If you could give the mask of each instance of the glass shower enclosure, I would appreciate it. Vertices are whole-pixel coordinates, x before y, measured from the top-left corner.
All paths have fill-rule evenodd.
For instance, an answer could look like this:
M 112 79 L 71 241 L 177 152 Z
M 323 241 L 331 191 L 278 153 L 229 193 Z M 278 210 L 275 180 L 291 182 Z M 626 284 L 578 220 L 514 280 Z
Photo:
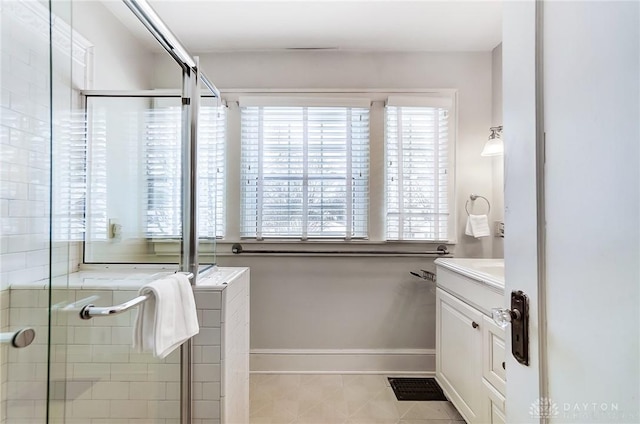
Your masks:
M 109 306 L 131 300 L 142 283 L 178 270 L 194 274 L 193 285 L 201 268 L 198 252 L 199 239 L 205 254 L 202 261 L 215 265 L 215 237 L 220 218 L 215 212 L 222 195 L 215 192 L 216 173 L 221 171 L 215 142 L 198 146 L 198 130 L 212 140 L 224 129 L 218 91 L 198 69 L 198 65 L 144 0 L 124 0 L 126 4 L 176 61 L 184 74 L 182 90 L 172 94 L 138 93 L 116 96 L 95 92 L 81 94 L 90 60 L 90 43 L 73 29 L 72 1 L 2 0 L 1 7 L 0 238 L 0 424 L 71 423 L 95 424 L 192 423 L 191 404 L 204 385 L 192 385 L 191 373 L 192 347 L 190 341 L 163 360 L 131 350 L 133 310 L 108 318 L 81 320 L 78 313 L 84 305 Z M 200 88 L 208 90 L 200 108 Z M 201 198 L 195 197 L 198 185 Z

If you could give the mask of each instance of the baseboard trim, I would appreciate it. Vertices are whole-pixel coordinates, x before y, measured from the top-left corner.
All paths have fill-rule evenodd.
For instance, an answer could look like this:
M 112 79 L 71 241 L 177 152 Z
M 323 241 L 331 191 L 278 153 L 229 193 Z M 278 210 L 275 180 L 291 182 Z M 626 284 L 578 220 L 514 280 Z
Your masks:
M 384 374 L 407 375 L 423 375 L 430 376 L 435 374 L 435 349 L 251 349 L 250 354 L 250 365 L 251 373 L 258 374 L 263 373 L 294 374 Z

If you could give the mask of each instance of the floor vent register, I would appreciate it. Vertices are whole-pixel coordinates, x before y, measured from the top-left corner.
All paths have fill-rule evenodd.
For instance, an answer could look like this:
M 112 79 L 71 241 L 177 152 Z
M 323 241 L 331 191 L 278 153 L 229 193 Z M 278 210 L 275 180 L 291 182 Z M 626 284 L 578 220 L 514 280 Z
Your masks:
M 400 401 L 445 401 L 447 400 L 442 390 L 434 378 L 395 378 L 389 377 L 388 379 L 397 399 Z

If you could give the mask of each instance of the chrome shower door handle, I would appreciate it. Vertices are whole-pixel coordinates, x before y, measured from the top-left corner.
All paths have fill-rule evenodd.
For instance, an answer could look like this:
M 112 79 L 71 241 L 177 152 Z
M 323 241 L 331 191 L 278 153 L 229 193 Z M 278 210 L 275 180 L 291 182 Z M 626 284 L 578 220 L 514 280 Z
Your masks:
M 28 346 L 34 341 L 35 337 L 35 329 L 28 327 L 19 330 L 15 332 L 10 332 L 0 333 L 0 344 L 9 344 L 15 348 L 23 348 Z

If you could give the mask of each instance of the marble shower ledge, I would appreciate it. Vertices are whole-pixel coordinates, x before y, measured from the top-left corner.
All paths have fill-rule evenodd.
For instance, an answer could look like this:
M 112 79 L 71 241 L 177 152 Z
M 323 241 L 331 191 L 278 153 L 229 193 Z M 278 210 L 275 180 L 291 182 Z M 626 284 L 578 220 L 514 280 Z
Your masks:
M 148 282 L 171 274 L 176 271 L 176 266 L 159 266 L 155 265 L 147 266 L 143 265 L 129 266 L 124 265 L 110 266 L 91 266 L 85 269 L 63 276 L 53 278 L 53 289 L 96 290 L 136 290 Z M 217 267 L 201 273 L 194 290 L 199 291 L 211 290 L 216 291 L 223 290 L 227 283 L 231 282 L 246 268 L 236 267 Z M 50 287 L 48 279 L 44 279 L 35 282 L 11 285 L 10 289 L 46 289 Z

